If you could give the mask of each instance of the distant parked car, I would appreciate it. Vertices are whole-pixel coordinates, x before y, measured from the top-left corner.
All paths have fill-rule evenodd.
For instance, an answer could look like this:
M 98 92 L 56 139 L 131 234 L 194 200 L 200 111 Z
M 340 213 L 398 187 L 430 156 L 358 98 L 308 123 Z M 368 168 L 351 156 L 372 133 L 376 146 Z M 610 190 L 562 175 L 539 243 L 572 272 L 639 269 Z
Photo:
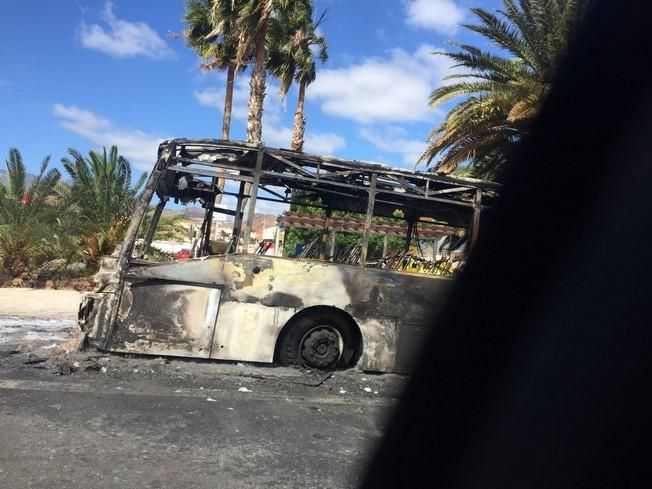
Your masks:
M 191 255 L 191 250 L 189 249 L 182 249 L 182 250 L 176 253 L 175 255 L 175 259 L 180 260 L 182 260 L 189 259 Z

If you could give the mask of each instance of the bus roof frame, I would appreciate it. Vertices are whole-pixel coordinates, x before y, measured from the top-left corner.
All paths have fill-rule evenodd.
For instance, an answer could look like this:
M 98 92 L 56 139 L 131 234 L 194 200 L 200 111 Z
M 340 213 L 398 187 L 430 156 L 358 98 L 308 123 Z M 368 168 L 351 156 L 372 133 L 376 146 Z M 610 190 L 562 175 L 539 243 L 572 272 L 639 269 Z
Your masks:
M 162 142 L 159 147 L 157 163 L 145 187 L 141 201 L 134 213 L 134 219 L 127 232 L 125 243 L 132 243 L 122 250 L 122 262 L 128 261 L 138 228 L 142 222 L 149 202 L 156 192 L 162 200 L 181 195 L 177 182 L 184 175 L 212 178 L 214 183 L 221 179 L 240 182 L 239 192 L 221 192 L 237 197 L 237 211 L 223 210 L 215 207 L 214 202 L 207 208 L 207 212 L 223 212 L 235 216 L 233 237 L 239 242 L 244 218 L 245 203 L 249 199 L 244 237 L 244 250 L 248 249 L 257 199 L 292 204 L 291 196 L 284 195 L 269 188 L 275 187 L 312 192 L 326 201 L 327 215 L 334 210 L 356 212 L 365 215 L 360 265 L 365 267 L 369 235 L 372 229 L 372 216 L 393 217 L 396 209 L 401 209 L 408 224 L 408 237 L 414 223 L 423 217 L 439 224 L 470 230 L 471 247 L 477 238 L 481 212 L 493 205 L 502 187 L 497 183 L 469 178 L 455 177 L 429 172 L 418 172 L 395 168 L 383 164 L 302 153 L 256 145 L 244 142 L 212 139 L 173 139 Z M 212 193 L 202 187 L 195 197 Z M 260 190 L 272 196 L 258 195 Z M 169 178 L 170 172 L 175 175 L 174 179 Z

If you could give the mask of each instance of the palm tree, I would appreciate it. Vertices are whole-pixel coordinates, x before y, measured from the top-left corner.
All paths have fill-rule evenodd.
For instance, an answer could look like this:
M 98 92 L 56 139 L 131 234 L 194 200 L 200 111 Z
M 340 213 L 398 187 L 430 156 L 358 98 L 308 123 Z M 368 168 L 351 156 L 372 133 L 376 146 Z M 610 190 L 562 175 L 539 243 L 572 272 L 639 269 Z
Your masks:
M 238 68 L 250 61 L 251 55 L 245 55 L 238 61 L 237 52 L 239 41 L 239 34 L 237 28 L 238 12 L 243 0 L 187 0 L 184 20 L 187 27 L 184 35 L 187 45 L 193 48 L 205 60 L 201 67 L 206 70 L 226 69 L 227 73 L 222 128 L 222 140 L 230 140 L 230 129 L 235 75 Z M 216 199 L 216 204 L 221 203 L 225 180 L 221 178 L 216 181 L 220 192 Z
M 190 223 L 184 214 L 176 214 L 171 216 L 161 216 L 158 223 L 154 237 L 155 240 L 162 240 L 166 241 L 171 240 L 183 241 L 188 234 L 188 230 Z
M 276 1 L 282 2 L 285 0 L 246 0 L 239 12 L 239 23 L 240 41 L 238 49 L 238 55 L 239 63 L 244 61 L 244 56 L 250 46 L 254 45 L 255 55 L 255 62 L 250 83 L 250 94 L 248 111 L 247 138 L 250 143 L 262 144 L 262 116 L 265 93 L 266 72 L 265 67 L 265 43 L 268 21 Z
M 487 38 L 508 55 L 495 54 L 467 44 L 453 44 L 460 49 L 456 52 L 437 52 L 455 61 L 454 68 L 464 68 L 464 72 L 447 78 L 461 81 L 435 89 L 431 94 L 430 105 L 435 107 L 453 98 L 465 97 L 449 111 L 444 122 L 435 128 L 429 136 L 429 144 L 418 163 L 431 163 L 436 156 L 441 157 L 433 166 L 436 171 L 448 173 L 460 165 L 467 165 L 474 175 L 489 178 L 498 177 L 505 162 L 505 156 L 513 145 L 528 133 L 530 125 L 552 84 L 570 38 L 580 18 L 588 0 L 502 0 L 503 9 L 494 14 L 480 8 L 470 9 L 480 22 L 463 26 Z
M 243 0 L 242 4 L 238 10 L 238 17 L 237 28 L 239 36 L 237 55 L 238 65 L 243 65 L 252 47 L 255 54 L 255 60 L 250 85 L 250 92 L 247 129 L 247 138 L 250 143 L 262 144 L 262 118 L 266 79 L 266 39 L 270 20 L 277 16 L 305 16 L 301 12 L 312 8 L 312 0 Z
M 117 146 L 112 146 L 108 153 L 105 147 L 102 153 L 90 151 L 86 159 L 79 152 L 73 149 L 67 150 L 72 159 L 62 158 L 62 163 L 71 180 L 70 195 L 71 204 L 77 211 L 80 217 L 92 230 L 82 239 L 88 261 L 92 264 L 96 264 L 101 256 L 112 251 L 122 238 L 129 222 L 138 194 L 146 179 L 146 174 L 141 175 L 134 185 L 132 182 L 132 172 L 130 162 L 119 154 Z
M 48 170 L 50 159 L 49 155 L 42 161 L 39 173 L 33 181 L 29 184 L 21 153 L 16 149 L 11 147 L 6 164 L 6 182 L 0 181 L 0 266 L 13 277 L 19 277 L 48 257 L 49 241 L 52 237 L 52 225 L 57 217 L 51 212 L 53 208 L 50 204 L 56 194 L 55 189 L 61 177 L 60 172 L 55 169 Z
M 222 139 L 228 140 L 230 136 L 230 125 L 232 108 L 234 81 L 238 64 L 237 60 L 238 36 L 236 29 L 238 10 L 241 0 L 187 0 L 184 16 L 186 27 L 184 34 L 187 45 L 191 47 L 204 59 L 201 68 L 207 70 L 226 70 L 227 74 L 222 129 Z M 248 57 L 244 56 L 242 63 L 248 62 Z
M 325 36 L 317 35 L 316 30 L 326 17 L 323 13 L 315 23 L 312 18 L 312 7 L 308 5 L 303 8 L 298 9 L 294 15 L 285 15 L 275 18 L 271 24 L 268 37 L 269 51 L 267 64 L 271 73 L 281 80 L 280 95 L 285 97 L 294 79 L 299 83 L 299 94 L 297 108 L 294 118 L 292 141 L 292 151 L 303 151 L 305 124 L 304 107 L 306 87 L 315 80 L 316 76 L 315 58 L 312 50 L 317 47 L 319 60 L 326 62 L 328 58 L 328 51 Z

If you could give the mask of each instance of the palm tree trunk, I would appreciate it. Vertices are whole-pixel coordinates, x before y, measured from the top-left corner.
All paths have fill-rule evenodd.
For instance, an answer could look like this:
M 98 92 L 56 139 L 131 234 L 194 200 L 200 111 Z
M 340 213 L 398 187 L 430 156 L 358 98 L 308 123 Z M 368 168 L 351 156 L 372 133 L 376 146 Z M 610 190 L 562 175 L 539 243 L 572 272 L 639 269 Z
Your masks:
M 292 142 L 292 151 L 303 152 L 304 139 L 305 125 L 306 121 L 304 115 L 304 105 L 306 85 L 306 82 L 300 82 L 299 95 L 297 109 L 294 116 L 294 120 Z
M 227 140 L 230 138 L 230 127 L 232 108 L 233 92 L 234 88 L 235 64 L 229 62 L 227 69 L 227 78 L 224 108 L 222 131 L 222 139 Z
M 234 63 L 229 63 L 227 69 L 227 79 L 225 95 L 224 109 L 222 131 L 222 140 L 230 140 L 230 126 L 232 110 L 232 105 L 235 73 L 236 67 Z M 224 189 L 226 179 L 220 178 L 217 181 L 217 186 L 220 193 L 217 194 L 215 200 L 215 204 L 221 204 L 222 196 L 222 192 Z
M 263 106 L 265 94 L 266 71 L 265 62 L 265 35 L 266 29 L 264 26 L 257 35 L 255 44 L 256 48 L 256 60 L 250 83 L 250 95 L 248 113 L 248 119 L 247 132 L 248 142 L 256 144 L 262 144 L 262 124 Z M 264 20 L 265 25 L 268 21 Z

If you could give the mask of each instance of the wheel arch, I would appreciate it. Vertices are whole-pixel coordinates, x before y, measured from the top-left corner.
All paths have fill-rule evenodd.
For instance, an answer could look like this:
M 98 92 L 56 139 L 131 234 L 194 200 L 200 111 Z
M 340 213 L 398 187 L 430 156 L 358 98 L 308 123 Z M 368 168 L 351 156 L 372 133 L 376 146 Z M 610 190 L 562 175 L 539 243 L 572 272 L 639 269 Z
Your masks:
M 347 326 L 355 339 L 354 353 L 351 359 L 346 366 L 348 368 L 356 365 L 363 353 L 363 340 L 362 331 L 353 317 L 347 312 L 339 308 L 332 306 L 313 306 L 302 309 L 292 316 L 281 329 L 276 339 L 274 350 L 274 362 L 279 362 L 279 350 L 285 336 L 298 321 L 314 316 L 326 314 L 340 320 L 342 324 Z

